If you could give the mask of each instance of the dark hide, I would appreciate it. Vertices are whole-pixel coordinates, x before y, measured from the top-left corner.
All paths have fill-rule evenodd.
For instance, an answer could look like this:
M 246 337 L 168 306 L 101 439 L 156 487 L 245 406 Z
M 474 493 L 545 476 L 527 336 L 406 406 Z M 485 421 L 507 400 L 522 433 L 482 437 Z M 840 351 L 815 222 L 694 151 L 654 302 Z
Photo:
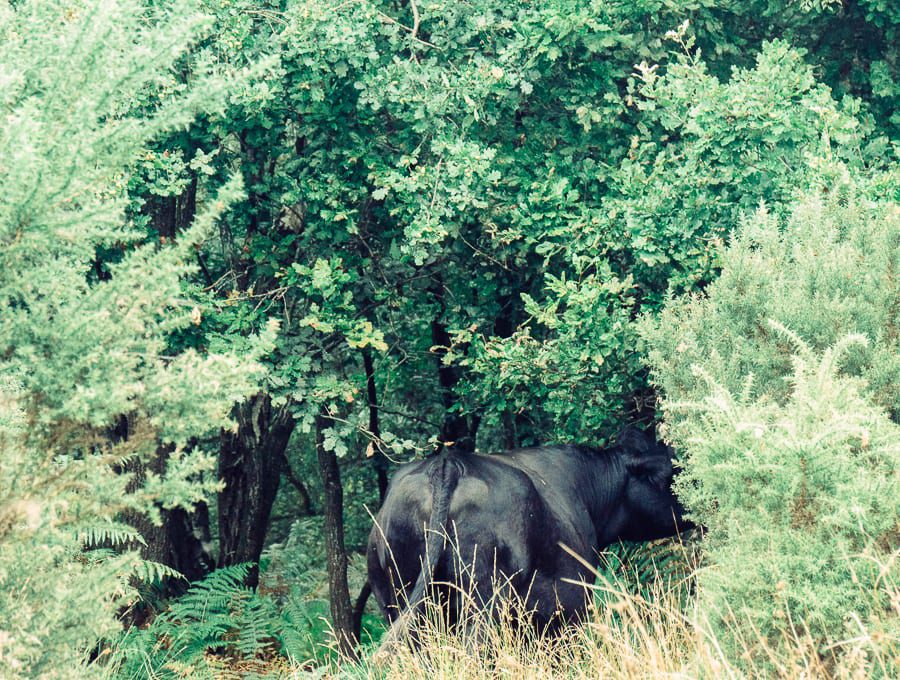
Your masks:
M 457 619 L 461 602 L 459 590 L 446 586 L 449 582 L 475 597 L 477 606 L 484 607 L 500 582 L 526 603 L 539 629 L 554 629 L 566 621 L 583 616 L 587 606 L 587 591 L 579 582 L 593 583 L 592 571 L 560 547 L 562 543 L 590 564 L 595 564 L 599 550 L 618 540 L 647 540 L 672 535 L 689 524 L 681 521 L 682 509 L 670 489 L 673 472 L 670 450 L 648 434 L 632 428 L 623 432 L 615 446 L 605 451 L 567 445 L 522 449 L 499 455 L 452 453 L 402 466 L 394 476 L 369 538 L 367 554 L 369 584 L 383 612 L 393 622 L 405 611 L 419 607 L 427 590 L 443 604 L 452 624 Z

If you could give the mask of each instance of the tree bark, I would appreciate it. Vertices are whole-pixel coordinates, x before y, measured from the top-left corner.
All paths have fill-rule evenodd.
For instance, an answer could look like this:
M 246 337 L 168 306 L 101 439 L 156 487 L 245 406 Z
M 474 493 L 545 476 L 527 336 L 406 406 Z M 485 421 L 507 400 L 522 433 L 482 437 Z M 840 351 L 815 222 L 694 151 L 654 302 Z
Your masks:
M 193 511 L 189 512 L 181 508 L 167 509 L 159 507 L 162 523 L 158 526 L 142 513 L 125 513 L 123 519 L 140 533 L 146 544 L 137 546 L 143 558 L 169 566 L 184 575 L 187 580 L 169 579 L 160 585 L 163 597 L 182 594 L 188 583 L 203 578 L 214 567 L 209 551 L 208 510 L 205 504 L 198 504 Z M 173 447 L 168 445 L 159 445 L 149 460 L 132 459 L 122 471 L 133 474 L 128 489 L 133 492 L 145 484 L 148 472 L 161 476 L 165 474 L 166 464 Z M 115 443 L 128 440 L 130 431 L 128 417 L 122 416 L 110 436 Z
M 189 512 L 183 508 L 159 509 L 163 524 L 155 525 L 143 514 L 128 515 L 125 520 L 140 533 L 146 543 L 140 547 L 141 557 L 171 567 L 182 574 L 189 582 L 199 580 L 208 574 L 212 567 L 212 560 L 206 551 L 201 531 L 194 521 L 202 522 L 202 518 L 198 517 L 199 510 Z M 134 476 L 133 487 L 138 488 L 145 482 L 147 472 L 151 470 L 157 474 L 164 474 L 165 462 L 169 454 L 168 447 L 159 447 L 153 461 L 146 465 L 136 462 L 127 468 Z M 162 585 L 164 595 L 177 595 L 184 591 L 187 582 L 170 579 Z
M 368 428 L 372 438 L 380 439 L 380 429 L 377 396 L 373 361 L 369 349 L 363 349 L 362 354 L 366 380 L 366 387 L 369 415 Z M 388 459 L 378 446 L 374 446 L 373 461 L 376 472 L 380 503 L 383 503 L 388 488 Z M 366 580 L 353 606 L 352 631 L 357 640 L 361 639 L 362 618 L 366 604 L 372 592 L 370 585 Z
M 162 239 L 173 240 L 182 231 L 192 223 L 196 213 L 197 178 L 195 176 L 180 195 L 170 196 L 149 195 L 145 199 L 142 212 L 151 218 L 151 224 Z
M 269 395 L 260 393 L 235 408 L 236 432 L 222 432 L 218 472 L 225 485 L 218 495 L 218 518 L 220 549 L 217 563 L 219 567 L 247 562 L 253 563 L 246 583 L 252 588 L 258 584 L 258 563 L 263 547 L 271 511 L 278 489 L 287 445 L 294 427 L 294 421 L 287 406 L 273 407 Z
M 352 659 L 357 658 L 356 646 L 358 642 L 358 637 L 355 632 L 353 608 L 351 602 L 347 577 L 347 555 L 344 540 L 343 511 L 343 493 L 339 467 L 335 451 L 325 449 L 325 433 L 331 426 L 332 422 L 324 407 L 315 419 L 316 439 L 316 447 L 319 471 L 324 491 L 324 530 L 328 572 L 330 608 L 334 630 L 340 653 Z
M 376 440 L 380 439 L 380 429 L 376 385 L 373 360 L 369 349 L 363 349 L 362 353 L 366 382 L 366 389 L 369 415 L 368 424 L 368 429 L 372 437 Z M 388 480 L 388 459 L 378 446 L 374 446 L 373 457 L 373 463 L 376 471 L 379 494 L 379 499 L 382 503 L 387 492 Z
M 140 532 L 146 543 L 141 549 L 142 556 L 146 559 L 162 563 L 177 570 L 185 576 L 188 582 L 202 578 L 214 567 L 209 551 L 210 541 L 208 507 L 204 504 L 199 504 L 190 512 L 181 508 L 161 509 L 162 523 L 159 527 L 151 523 L 145 516 L 131 515 L 126 520 Z M 162 241 L 174 241 L 180 232 L 190 226 L 196 213 L 197 180 L 195 176 L 180 195 L 168 196 L 147 195 L 141 211 L 150 217 L 150 224 Z M 136 488 L 144 484 L 147 471 L 163 476 L 172 447 L 160 445 L 149 461 L 132 461 L 125 469 L 134 475 L 131 487 Z M 129 421 L 123 415 L 112 434 L 114 441 L 126 439 L 129 435 Z M 170 579 L 164 586 L 164 595 L 173 595 L 183 591 L 186 583 Z
M 439 438 L 439 450 L 446 446 L 452 446 L 457 450 L 474 451 L 477 423 L 470 424 L 466 416 L 455 411 L 457 400 L 454 390 L 460 378 L 459 370 L 456 366 L 444 364 L 443 360 L 451 341 L 444 319 L 446 312 L 443 281 L 439 274 L 431 291 L 439 305 L 439 310 L 432 321 L 431 328 L 432 344 L 435 348 L 434 353 L 436 357 L 440 392 L 444 409 L 444 417 Z

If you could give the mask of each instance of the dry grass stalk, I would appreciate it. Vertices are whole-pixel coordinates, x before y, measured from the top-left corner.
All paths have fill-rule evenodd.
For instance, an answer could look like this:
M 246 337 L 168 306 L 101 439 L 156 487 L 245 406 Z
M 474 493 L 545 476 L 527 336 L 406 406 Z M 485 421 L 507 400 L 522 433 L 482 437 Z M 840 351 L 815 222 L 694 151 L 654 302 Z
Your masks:
M 558 637 L 541 637 L 531 627 L 520 624 L 529 617 L 522 600 L 506 593 L 491 600 L 486 617 L 468 592 L 461 599 L 468 604 L 461 625 L 448 629 L 441 607 L 426 602 L 426 614 L 417 627 L 417 645 L 397 645 L 379 658 L 371 656 L 359 664 L 335 664 L 324 677 L 421 679 L 425 680 L 493 680 L 500 679 L 631 680 L 635 678 L 745 678 L 749 677 L 858 679 L 874 677 L 898 677 L 900 662 L 899 611 L 885 612 L 885 620 L 877 623 L 877 630 L 868 631 L 862 622 L 857 622 L 861 634 L 825 649 L 817 647 L 800 621 L 777 651 L 763 639 L 741 641 L 745 652 L 741 658 L 728 658 L 696 599 L 692 575 L 680 580 L 659 579 L 639 594 L 627 577 L 609 584 L 598 571 L 598 585 L 588 586 L 597 592 L 589 620 L 582 625 L 569 627 Z M 883 585 L 896 594 L 898 586 L 887 577 Z

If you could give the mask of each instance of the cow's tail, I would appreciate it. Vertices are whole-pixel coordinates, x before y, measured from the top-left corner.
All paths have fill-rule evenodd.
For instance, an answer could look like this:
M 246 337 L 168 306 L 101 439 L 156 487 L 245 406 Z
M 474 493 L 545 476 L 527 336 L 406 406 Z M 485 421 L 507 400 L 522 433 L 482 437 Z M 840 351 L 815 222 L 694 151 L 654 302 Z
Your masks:
M 447 531 L 451 499 L 460 478 L 464 472 L 463 464 L 451 454 L 444 453 L 430 466 L 429 474 L 432 496 L 432 505 L 425 537 L 425 553 L 418 578 L 405 600 L 406 607 L 393 622 L 382 640 L 378 650 L 373 656 L 376 667 L 386 664 L 397 647 L 405 640 L 409 641 L 409 635 L 412 623 L 424 607 L 426 591 L 433 581 L 436 567 L 440 560 Z
M 449 514 L 451 500 L 463 470 L 461 462 L 451 455 L 441 455 L 431 469 L 429 475 L 432 494 L 432 506 L 425 537 L 425 555 L 419 576 L 407 598 L 407 607 L 412 612 L 418 610 L 424 603 L 426 591 L 433 581 L 435 570 L 440 558 L 447 535 Z

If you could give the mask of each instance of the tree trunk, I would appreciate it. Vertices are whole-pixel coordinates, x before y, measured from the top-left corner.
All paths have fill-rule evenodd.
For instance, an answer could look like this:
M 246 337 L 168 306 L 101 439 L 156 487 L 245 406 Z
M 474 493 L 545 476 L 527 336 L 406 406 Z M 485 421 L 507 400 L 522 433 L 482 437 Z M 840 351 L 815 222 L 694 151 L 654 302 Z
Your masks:
M 218 472 L 225 485 L 218 495 L 218 520 L 220 547 L 218 561 L 218 567 L 247 562 L 254 563 L 246 581 L 252 588 L 258 584 L 258 563 L 263 547 L 271 511 L 278 489 L 287 445 L 294 427 L 294 421 L 287 406 L 273 408 L 269 395 L 258 394 L 235 408 L 237 432 L 222 432 Z
M 158 534 L 154 532 L 152 541 L 148 540 L 148 547 L 154 547 L 158 554 L 147 559 L 154 559 L 176 569 L 190 582 L 202 579 L 215 567 L 209 551 L 210 543 L 208 533 L 208 511 L 206 504 L 198 504 L 191 512 L 178 508 L 162 511 L 163 526 L 154 528 L 160 530 Z M 172 584 L 169 590 L 180 591 L 184 585 Z
M 366 389 L 369 414 L 368 429 L 372 437 L 376 440 L 380 439 L 380 429 L 374 366 L 371 353 L 368 349 L 363 349 L 362 354 L 366 380 Z M 379 494 L 379 499 L 382 503 L 386 494 L 388 483 L 388 459 L 377 444 L 373 452 L 373 463 L 376 471 Z
M 138 529 L 147 544 L 140 548 L 142 556 L 146 559 L 162 563 L 179 571 L 190 581 L 203 578 L 214 565 L 209 552 L 210 539 L 208 509 L 205 504 L 199 504 L 191 512 L 183 509 L 160 509 L 162 520 L 161 526 L 153 525 L 145 516 L 129 515 L 126 520 Z M 173 240 L 192 223 L 196 213 L 197 178 L 193 179 L 179 196 L 146 196 L 142 211 L 150 217 L 150 224 L 162 240 Z M 125 468 L 134 475 L 132 486 L 137 488 L 145 483 L 147 471 L 163 476 L 172 447 L 160 445 L 149 462 L 133 461 Z M 128 419 L 123 416 L 113 432 L 113 441 L 126 439 L 130 433 Z M 164 595 L 174 595 L 184 590 L 185 583 L 170 579 L 164 586 Z
M 456 450 L 473 451 L 475 447 L 475 438 L 477 423 L 470 424 L 466 416 L 455 411 L 457 400 L 454 390 L 460 378 L 459 370 L 456 366 L 444 364 L 443 358 L 452 342 L 444 320 L 446 309 L 442 279 L 439 274 L 431 291 L 439 304 L 439 311 L 432 321 L 431 327 L 432 345 L 436 348 L 433 352 L 436 356 L 440 391 L 444 408 L 444 417 L 439 438 L 439 450 L 445 446 L 453 446 Z
M 141 548 L 145 559 L 159 562 L 175 569 L 185 577 L 186 581 L 171 580 L 165 584 L 165 595 L 180 595 L 190 583 L 204 578 L 215 566 L 210 552 L 211 544 L 208 510 L 206 503 L 198 503 L 189 511 L 179 507 L 170 509 L 160 508 L 162 522 L 160 526 L 153 525 L 145 518 L 140 529 L 147 544 Z M 140 484 L 144 483 L 145 471 L 150 469 L 158 475 L 164 475 L 167 460 L 172 450 L 172 446 L 159 446 L 153 461 L 139 472 Z
M 295 516 L 307 517 L 314 514 L 311 496 L 306 485 L 295 473 L 286 454 L 283 463 L 283 474 L 288 481 L 295 489 L 300 499 L 300 507 L 297 511 Z
M 343 493 L 339 466 L 334 450 L 326 450 L 324 443 L 326 430 L 331 427 L 331 420 L 324 407 L 315 420 L 318 467 L 324 491 L 324 527 L 329 585 L 330 608 L 334 630 L 340 652 L 347 657 L 355 659 L 357 655 L 356 648 L 358 641 L 354 628 L 354 613 L 351 602 L 347 577 L 347 556 L 344 540 L 343 511 Z
M 146 197 L 141 211 L 151 218 L 151 225 L 162 239 L 171 240 L 176 239 L 177 235 L 192 223 L 196 213 L 197 178 L 195 176 L 181 194 L 174 196 L 162 196 L 150 195 Z
M 374 439 L 380 439 L 380 429 L 376 387 L 373 361 L 369 349 L 363 349 L 362 354 L 366 380 L 366 387 L 369 415 L 368 429 Z M 383 503 L 388 488 L 388 459 L 378 446 L 374 446 L 373 461 L 376 472 L 380 503 Z M 354 636 L 357 640 L 361 639 L 362 618 L 366 604 L 372 592 L 370 585 L 366 580 L 353 606 L 353 618 L 352 629 Z

